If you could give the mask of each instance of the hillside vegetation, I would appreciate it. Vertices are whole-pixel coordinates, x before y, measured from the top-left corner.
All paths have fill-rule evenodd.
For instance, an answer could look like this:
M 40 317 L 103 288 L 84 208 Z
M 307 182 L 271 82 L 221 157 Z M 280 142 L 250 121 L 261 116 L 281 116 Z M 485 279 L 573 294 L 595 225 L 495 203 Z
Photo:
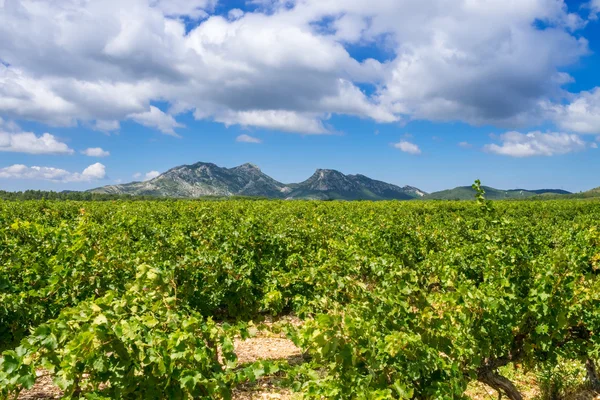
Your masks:
M 578 193 L 573 193 L 566 195 L 561 195 L 545 194 L 542 196 L 538 196 L 542 199 L 589 199 L 596 198 L 600 197 L 600 187 L 587 191 Z
M 548 195 L 552 195 L 553 198 L 560 198 L 564 195 L 568 195 L 571 193 L 563 190 L 555 189 L 527 190 L 523 189 L 502 190 L 486 186 L 481 186 L 485 191 L 486 199 L 492 200 L 525 199 L 535 197 L 542 197 Z M 452 189 L 431 193 L 426 195 L 421 199 L 428 200 L 475 200 L 476 191 L 470 186 L 464 186 Z

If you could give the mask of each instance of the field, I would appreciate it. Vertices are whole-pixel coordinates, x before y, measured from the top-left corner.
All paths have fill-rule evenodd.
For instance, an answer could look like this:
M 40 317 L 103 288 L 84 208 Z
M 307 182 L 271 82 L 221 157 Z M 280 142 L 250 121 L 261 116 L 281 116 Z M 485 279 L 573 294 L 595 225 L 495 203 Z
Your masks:
M 517 400 L 529 390 L 540 398 L 563 398 L 574 390 L 598 388 L 595 360 L 600 358 L 600 202 L 580 200 L 561 201 L 489 202 L 480 197 L 479 202 L 344 202 L 276 201 L 0 202 L 0 367 L 0 398 L 26 398 L 29 389 L 39 387 L 42 377 L 65 398 L 124 399 L 250 398 L 242 393 L 266 387 L 278 398 L 351 399 L 444 399 L 497 398 L 497 392 Z

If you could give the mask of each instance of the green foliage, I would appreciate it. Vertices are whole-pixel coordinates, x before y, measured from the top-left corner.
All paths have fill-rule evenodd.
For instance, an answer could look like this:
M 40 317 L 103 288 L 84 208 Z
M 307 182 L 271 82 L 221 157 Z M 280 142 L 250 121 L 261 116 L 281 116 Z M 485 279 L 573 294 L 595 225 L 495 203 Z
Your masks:
M 585 376 L 584 369 L 580 362 L 567 361 L 559 359 L 557 363 L 547 364 L 549 363 L 539 365 L 538 379 L 540 391 L 540 400 L 553 400 L 564 399 L 572 392 L 580 388 Z
M 33 200 L 56 200 L 87 201 L 108 201 L 123 200 L 127 201 L 134 200 L 157 200 L 157 198 L 153 196 L 134 196 L 122 194 L 110 194 L 87 192 L 70 191 L 60 192 L 33 190 L 28 190 L 21 192 L 10 192 L 0 190 L 0 200 L 14 201 Z
M 14 395 L 34 384 L 36 368 L 46 368 L 69 398 L 228 398 L 234 386 L 272 373 L 286 374 L 288 383 L 309 398 L 422 398 L 463 398 L 468 383 L 515 364 L 530 370 L 550 371 L 549 376 L 558 376 L 556 366 L 600 358 L 600 250 L 600 202 L 489 202 L 480 183 L 474 184 L 478 202 L 369 203 L 241 201 L 100 202 L 0 202 L 0 346 L 5 350 L 0 359 L 0 396 Z M 247 323 L 292 311 L 304 320 L 303 326 L 286 328 L 290 338 L 306 352 L 307 362 L 294 368 L 276 361 L 238 365 L 233 347 L 233 336 L 248 336 Z
M 138 268 L 135 282 L 120 296 L 112 291 L 93 301 L 83 301 L 73 308 L 63 309 L 58 318 L 40 325 L 13 353 L 5 353 L 0 370 L 0 382 L 5 381 L 4 390 L 17 390 L 29 387 L 35 379 L 35 372 L 31 365 L 41 366 L 54 373 L 56 382 L 67 396 L 94 394 L 108 398 L 163 398 L 182 399 L 191 396 L 195 398 L 229 398 L 229 380 L 218 358 L 218 347 L 222 349 L 223 362 L 235 363 L 235 355 L 232 351 L 231 338 L 211 320 L 181 306 L 176 297 L 172 274 L 143 265 Z

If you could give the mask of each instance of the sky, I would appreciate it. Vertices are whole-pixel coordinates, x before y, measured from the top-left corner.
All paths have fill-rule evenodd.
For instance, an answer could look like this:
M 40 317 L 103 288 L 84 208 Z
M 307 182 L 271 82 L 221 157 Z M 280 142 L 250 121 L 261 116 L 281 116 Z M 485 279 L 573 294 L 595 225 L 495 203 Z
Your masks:
M 28 0 L 0 0 L 0 190 L 83 190 L 106 185 L 150 179 L 175 166 L 203 161 L 230 168 L 248 162 L 258 165 L 267 174 L 284 183 L 305 181 L 317 168 L 336 169 L 344 173 L 357 173 L 399 185 L 412 185 L 429 192 L 470 184 L 476 179 L 496 188 L 557 188 L 576 192 L 600 187 L 600 0 Z

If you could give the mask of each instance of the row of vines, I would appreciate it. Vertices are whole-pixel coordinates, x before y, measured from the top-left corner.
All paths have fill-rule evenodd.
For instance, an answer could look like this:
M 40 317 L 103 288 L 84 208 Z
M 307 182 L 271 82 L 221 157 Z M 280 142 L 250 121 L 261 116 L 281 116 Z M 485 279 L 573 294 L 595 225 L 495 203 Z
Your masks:
M 111 399 L 228 399 L 237 385 L 273 374 L 284 376 L 288 385 L 307 399 L 461 399 L 470 381 L 480 381 L 513 399 L 522 398 L 514 383 L 500 372 L 509 365 L 529 370 L 546 369 L 566 361 L 580 364 L 590 385 L 598 385 L 595 362 L 600 359 L 600 203 L 588 201 L 508 202 L 487 203 L 482 196 L 478 202 L 381 202 L 189 201 L 80 203 L 37 201 L 0 204 L 0 398 L 18 398 L 19 392 L 35 384 L 38 369 L 48 370 L 66 398 Z M 249 324 L 267 316 L 292 313 L 302 318 L 302 325 L 285 327 L 288 335 L 306 354 L 301 365 L 265 361 L 246 365 L 238 362 L 233 345 L 234 337 L 247 337 Z

